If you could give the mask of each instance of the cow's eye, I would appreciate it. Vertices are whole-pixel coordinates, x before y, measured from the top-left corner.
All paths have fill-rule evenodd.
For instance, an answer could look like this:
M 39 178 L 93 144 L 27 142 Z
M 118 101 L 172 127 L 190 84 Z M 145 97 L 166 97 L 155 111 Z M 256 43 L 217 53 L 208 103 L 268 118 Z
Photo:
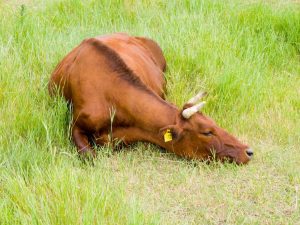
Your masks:
M 201 133 L 206 136 L 212 136 L 214 134 L 210 131 L 205 132 Z

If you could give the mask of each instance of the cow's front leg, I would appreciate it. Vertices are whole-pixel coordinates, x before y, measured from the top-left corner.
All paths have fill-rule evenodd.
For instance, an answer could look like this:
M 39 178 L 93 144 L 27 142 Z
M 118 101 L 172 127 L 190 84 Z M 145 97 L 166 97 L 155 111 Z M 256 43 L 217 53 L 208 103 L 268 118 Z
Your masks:
M 122 128 L 116 128 L 113 132 L 113 138 L 115 138 L 119 140 L 121 140 L 127 145 L 134 142 L 139 141 L 149 141 L 148 139 L 150 138 L 149 134 L 138 128 L 134 127 L 129 127 L 125 128 L 121 127 Z
M 74 125 L 72 129 L 72 137 L 75 144 L 77 148 L 77 150 L 80 155 L 81 156 L 85 158 L 86 157 L 95 157 L 96 155 L 96 153 L 94 149 L 93 150 L 89 143 L 87 133 L 79 127 L 75 125 Z

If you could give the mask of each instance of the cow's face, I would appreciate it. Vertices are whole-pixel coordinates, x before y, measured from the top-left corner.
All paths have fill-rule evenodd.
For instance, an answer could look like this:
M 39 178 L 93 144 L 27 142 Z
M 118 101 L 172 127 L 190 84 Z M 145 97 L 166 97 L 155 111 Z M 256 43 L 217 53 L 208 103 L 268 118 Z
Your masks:
M 174 137 L 174 150 L 176 153 L 189 158 L 202 159 L 207 159 L 215 157 L 222 161 L 227 160 L 236 162 L 238 164 L 243 164 L 248 162 L 251 158 L 253 154 L 252 150 L 246 145 L 242 143 L 233 136 L 217 125 L 213 120 L 206 116 L 201 113 L 195 113 L 190 119 L 179 118 L 178 123 L 171 130 L 172 134 Z
M 176 124 L 168 127 L 170 129 L 173 139 L 171 143 L 174 152 L 179 155 L 189 158 L 200 159 L 205 159 L 216 158 L 222 161 L 226 160 L 235 162 L 238 164 L 245 164 L 251 159 L 253 152 L 247 145 L 243 144 L 237 139 L 226 131 L 218 126 L 214 121 L 200 112 L 198 112 L 199 106 L 195 111 L 195 108 L 191 110 L 192 114 L 184 110 L 195 106 L 191 104 L 187 104 L 182 112 L 177 117 Z

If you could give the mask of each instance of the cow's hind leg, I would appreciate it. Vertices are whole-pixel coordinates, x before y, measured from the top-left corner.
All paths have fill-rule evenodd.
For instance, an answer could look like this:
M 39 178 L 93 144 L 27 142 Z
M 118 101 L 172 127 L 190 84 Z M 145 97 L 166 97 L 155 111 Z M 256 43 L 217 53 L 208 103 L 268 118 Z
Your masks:
M 72 137 L 75 144 L 77 148 L 79 154 L 84 157 L 87 156 L 91 156 L 95 157 L 96 156 L 96 152 L 92 147 L 89 141 L 93 138 L 94 134 L 96 133 L 103 128 L 107 122 L 106 113 L 102 112 L 100 107 L 92 106 L 94 107 L 89 107 L 85 106 L 83 110 L 73 112 L 73 118 L 76 118 L 73 120 L 72 133 Z M 97 109 L 99 110 L 94 110 Z
M 89 142 L 88 139 L 88 134 L 82 129 L 79 126 L 75 125 L 72 128 L 72 137 L 74 142 L 81 157 L 86 158 L 95 157 L 96 155 L 96 154 L 95 150 L 91 147 Z

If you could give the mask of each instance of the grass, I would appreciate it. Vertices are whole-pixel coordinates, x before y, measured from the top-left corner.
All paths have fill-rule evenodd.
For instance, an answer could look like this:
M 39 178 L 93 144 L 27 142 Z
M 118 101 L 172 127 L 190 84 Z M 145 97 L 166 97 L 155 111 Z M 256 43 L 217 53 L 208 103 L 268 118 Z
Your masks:
M 300 145 L 300 7 L 299 2 L 278 0 L 260 2 L 255 0 L 167 1 L 122 1 L 96 0 L 12 1 L 0 0 L 0 204 L 0 224 L 300 224 Z M 202 162 L 192 162 L 180 159 L 171 154 L 161 154 L 156 146 L 139 143 L 118 153 L 114 153 L 108 148 L 99 147 L 98 156 L 94 166 L 88 166 L 81 163 L 72 144 L 69 140 L 67 107 L 62 99 L 50 99 L 47 92 L 47 84 L 51 72 L 62 57 L 85 38 L 118 31 L 151 37 L 160 43 L 167 59 L 168 99 L 179 106 L 200 89 L 205 89 L 210 93 L 207 106 L 204 111 L 224 127 L 255 148 L 255 158 L 248 166 L 214 163 L 208 165 Z

